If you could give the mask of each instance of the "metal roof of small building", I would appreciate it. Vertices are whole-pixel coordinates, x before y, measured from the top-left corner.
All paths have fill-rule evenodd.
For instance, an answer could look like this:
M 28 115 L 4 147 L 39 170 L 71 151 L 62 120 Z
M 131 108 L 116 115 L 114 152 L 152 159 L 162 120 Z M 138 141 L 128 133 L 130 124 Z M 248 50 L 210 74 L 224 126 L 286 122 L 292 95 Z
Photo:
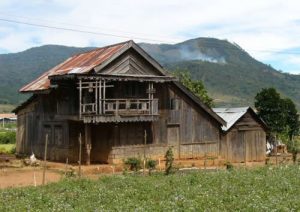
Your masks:
M 222 129 L 224 131 L 225 131 L 229 130 L 242 116 L 247 113 L 247 111 L 251 108 L 249 107 L 240 107 L 238 108 L 213 108 L 213 111 L 224 120 L 225 120 L 227 124 L 225 127 L 223 124 Z

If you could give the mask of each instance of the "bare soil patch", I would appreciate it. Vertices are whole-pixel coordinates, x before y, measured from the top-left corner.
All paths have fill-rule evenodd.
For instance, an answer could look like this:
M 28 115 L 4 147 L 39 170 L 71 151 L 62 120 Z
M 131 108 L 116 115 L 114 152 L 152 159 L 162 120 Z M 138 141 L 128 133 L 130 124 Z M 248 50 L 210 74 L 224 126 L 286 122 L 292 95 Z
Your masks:
M 42 184 L 42 171 L 39 167 L 39 169 L 35 169 L 17 168 L 5 168 L 0 170 L 0 189 L 5 188 L 13 187 L 32 186 L 37 186 Z M 59 181 L 60 180 L 62 175 L 56 171 L 51 170 L 47 170 L 45 178 L 46 183 L 55 182 Z

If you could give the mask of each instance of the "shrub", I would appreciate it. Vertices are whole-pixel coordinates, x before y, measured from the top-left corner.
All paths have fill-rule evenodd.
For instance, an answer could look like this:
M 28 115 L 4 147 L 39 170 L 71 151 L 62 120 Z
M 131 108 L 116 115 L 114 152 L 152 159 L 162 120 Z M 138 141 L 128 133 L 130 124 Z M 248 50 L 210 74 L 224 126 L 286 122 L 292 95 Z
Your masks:
M 1 144 L 0 147 L 0 154 L 15 154 L 16 150 L 16 148 L 14 144 Z
M 16 152 L 16 147 L 15 146 L 13 147 L 9 150 L 9 154 L 15 154 Z
M 151 175 L 151 171 L 155 169 L 157 164 L 157 161 L 150 159 L 148 161 L 147 159 L 146 167 L 147 167 L 149 171 L 149 175 Z
M 173 154 L 172 148 L 169 148 L 166 153 L 165 156 L 166 163 L 165 164 L 166 169 L 165 170 L 165 174 L 168 175 L 170 174 L 173 168 L 174 155 Z
M 135 171 L 139 171 L 137 170 L 141 168 L 141 161 L 140 159 L 135 157 L 130 157 L 132 158 L 128 158 L 125 162 L 126 165 L 128 165 L 130 170 Z
M 234 167 L 233 166 L 228 160 L 225 164 L 227 170 L 233 170 Z
M 16 132 L 12 131 L 3 131 L 1 132 L 0 133 L 0 144 L 12 144 L 16 143 Z
M 6 148 L 0 146 L 0 154 L 2 154 L 7 153 L 7 152 Z

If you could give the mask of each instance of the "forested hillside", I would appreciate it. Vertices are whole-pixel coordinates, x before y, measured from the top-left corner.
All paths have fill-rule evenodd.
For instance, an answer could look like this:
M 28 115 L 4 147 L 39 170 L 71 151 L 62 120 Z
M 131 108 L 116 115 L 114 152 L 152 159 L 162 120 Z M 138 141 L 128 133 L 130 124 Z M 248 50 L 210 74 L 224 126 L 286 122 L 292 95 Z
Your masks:
M 52 45 L 47 45 L 39 47 L 33 48 L 24 51 L 19 53 L 9 54 L 0 54 L 0 104 L 4 104 L 9 103 L 14 104 L 18 104 L 29 96 L 23 94 L 19 94 L 18 91 L 21 87 L 52 67 L 63 61 L 73 54 L 84 51 L 90 50 L 92 48 L 79 48 L 62 46 Z
M 221 40 L 210 38 L 198 38 L 174 45 L 162 44 L 148 44 L 144 43 L 140 44 L 144 49 L 170 71 L 179 69 L 189 71 L 194 79 L 201 79 L 214 99 L 217 106 L 236 106 L 253 105 L 253 100 L 255 95 L 261 88 L 268 87 L 275 87 L 285 96 L 287 96 L 294 100 L 300 109 L 300 76 L 281 73 L 270 66 L 262 63 L 254 59 L 240 47 L 225 40 Z M 7 103 L 18 104 L 26 99 L 28 95 L 18 94 L 17 90 L 23 85 L 31 81 L 45 71 L 51 68 L 64 60 L 73 54 L 89 50 L 92 47 L 86 48 L 80 48 L 50 45 L 32 48 L 23 52 L 11 54 L 4 54 L 0 55 L 0 104 Z
M 156 59 L 162 63 L 167 69 L 172 70 L 180 69 L 181 70 L 187 70 L 191 73 L 193 78 L 202 80 L 218 106 L 233 106 L 253 105 L 254 97 L 258 91 L 265 87 L 275 87 L 285 96 L 291 97 L 300 108 L 300 76 L 281 73 L 270 66 L 262 63 L 254 59 L 240 47 L 225 40 L 221 40 L 210 38 L 196 38 L 198 39 L 189 40 L 179 44 L 171 45 L 164 45 L 142 44 L 142 47 Z

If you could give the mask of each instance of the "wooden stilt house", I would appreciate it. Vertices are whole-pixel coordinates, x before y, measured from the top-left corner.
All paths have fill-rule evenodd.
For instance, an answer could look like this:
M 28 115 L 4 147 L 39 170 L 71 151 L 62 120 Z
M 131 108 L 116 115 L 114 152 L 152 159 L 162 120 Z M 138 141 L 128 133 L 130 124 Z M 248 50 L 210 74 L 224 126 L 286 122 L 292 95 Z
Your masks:
M 14 110 L 18 114 L 17 129 L 17 153 L 30 155 L 33 151 L 38 158 L 43 156 L 46 135 L 48 135 L 48 155 L 50 160 L 57 161 L 64 161 L 68 158 L 70 162 L 78 161 L 79 144 L 78 139 L 80 134 L 82 138 L 82 158 L 87 164 L 94 163 L 118 163 L 127 158 L 143 156 L 145 150 L 146 157 L 155 159 L 162 158 L 169 147 L 173 147 L 175 159 L 200 158 L 207 154 L 220 158 L 221 138 L 222 134 L 221 127 L 226 126 L 226 122 L 211 109 L 170 75 L 151 57 L 132 40 L 117 44 L 100 48 L 87 52 L 75 55 L 43 74 L 35 80 L 22 88 L 20 92 L 33 94 L 28 100 Z
M 82 158 L 88 164 L 92 162 L 117 163 L 128 157 L 143 155 L 144 148 L 148 157 L 155 158 L 163 158 L 166 151 L 171 145 L 174 149 L 176 158 L 191 158 L 200 157 L 209 152 L 215 155 L 219 155 L 220 127 L 226 123 L 169 74 L 152 58 L 136 44 L 132 41 L 126 42 L 100 48 L 84 53 L 75 55 L 47 72 L 21 89 L 22 93 L 33 93 L 32 97 L 14 110 L 18 115 L 17 152 L 27 154 L 34 152 L 38 157 L 42 157 L 46 134 L 49 139 L 48 151 L 49 159 L 56 161 L 63 161 L 67 158 L 71 161 L 77 161 L 79 148 L 78 136 L 82 134 Z

